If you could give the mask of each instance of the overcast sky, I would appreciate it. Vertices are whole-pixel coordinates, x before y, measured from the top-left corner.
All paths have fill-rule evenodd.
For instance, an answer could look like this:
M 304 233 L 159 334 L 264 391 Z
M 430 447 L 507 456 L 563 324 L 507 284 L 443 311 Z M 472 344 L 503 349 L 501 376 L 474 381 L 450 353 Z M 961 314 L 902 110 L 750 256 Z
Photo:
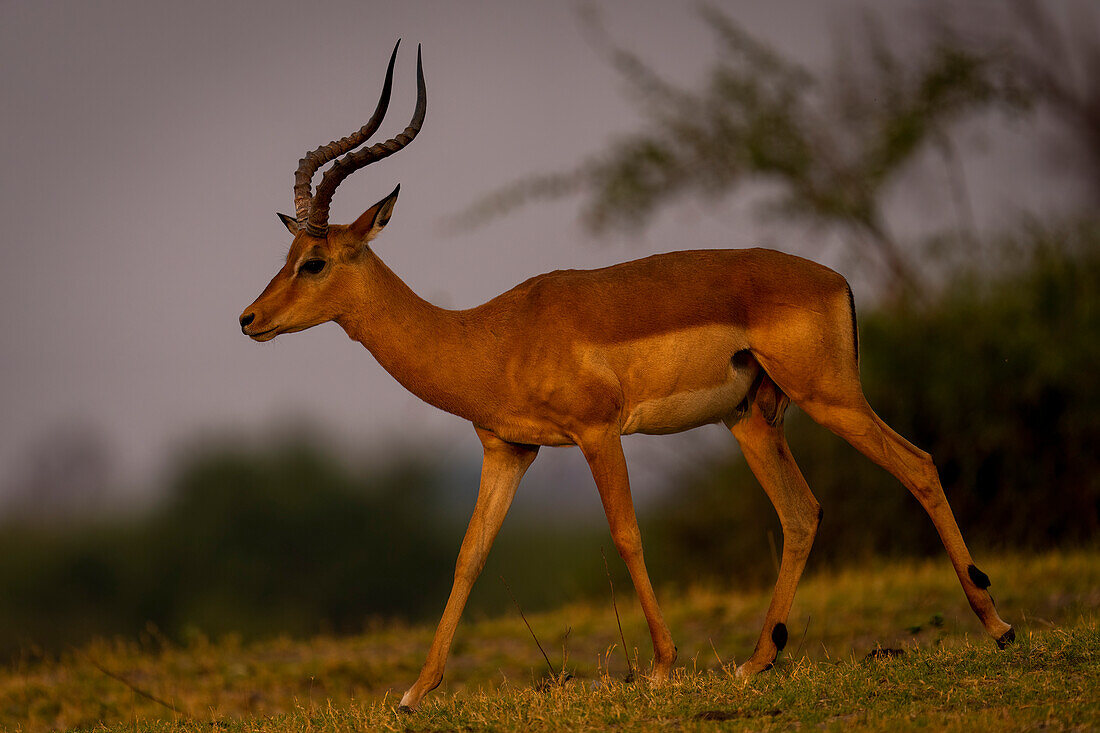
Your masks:
M 271 425 L 300 421 L 321 425 L 353 447 L 389 440 L 424 440 L 446 453 L 479 455 L 470 426 L 411 397 L 333 323 L 260 346 L 241 335 L 236 319 L 283 262 L 289 237 L 273 212 L 293 212 L 291 189 L 296 160 L 307 150 L 358 128 L 374 108 L 392 43 L 403 38 L 390 110 L 383 135 L 403 129 L 414 106 L 415 44 L 423 43 L 429 107 L 423 132 L 406 150 L 349 178 L 334 197 L 331 221 L 348 222 L 400 183 L 403 189 L 393 219 L 376 246 L 379 255 L 421 295 L 444 307 L 472 307 L 535 273 L 565 267 L 594 267 L 670 249 L 759 244 L 798 251 L 799 243 L 730 212 L 684 207 L 664 216 L 639 240 L 591 241 L 577 225 L 577 201 L 535 204 L 473 232 L 448 233 L 442 222 L 482 194 L 526 174 L 565 168 L 637 124 L 635 112 L 620 82 L 582 30 L 576 5 L 568 2 L 227 2 L 223 0 L 71 2 L 5 0 L 0 6 L 0 164 L 4 262 L 0 270 L 0 487 L 19 469 L 27 450 L 65 426 L 82 425 L 101 433 L 126 480 L 150 474 L 173 446 L 204 432 L 260 434 Z M 610 35 L 677 82 L 696 82 L 711 60 L 713 38 L 690 4 L 660 0 L 597 2 Z M 857 3 L 783 2 L 718 2 L 748 29 L 813 67 L 829 57 L 834 32 Z M 1034 174 L 1035 156 L 1019 138 L 1000 145 L 978 130 L 983 152 L 967 165 L 982 217 L 996 216 L 1013 192 L 1008 178 Z M 909 217 L 919 220 L 944 201 L 915 203 Z M 899 13 L 909 5 L 894 1 L 883 7 Z

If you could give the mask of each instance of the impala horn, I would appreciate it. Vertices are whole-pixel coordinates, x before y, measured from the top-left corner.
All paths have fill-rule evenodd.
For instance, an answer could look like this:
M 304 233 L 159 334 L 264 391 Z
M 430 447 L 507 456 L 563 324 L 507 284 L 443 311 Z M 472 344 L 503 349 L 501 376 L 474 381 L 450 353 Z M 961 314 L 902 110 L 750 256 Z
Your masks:
M 393 154 L 409 143 L 421 129 L 426 109 L 426 89 L 424 80 L 420 47 L 418 45 L 417 72 L 417 101 L 412 120 L 403 132 L 384 142 L 356 151 L 379 127 L 388 107 L 392 83 L 392 76 L 400 39 L 391 55 L 382 92 L 375 111 L 367 123 L 355 133 L 309 152 L 300 161 L 295 174 L 294 197 L 298 229 L 304 228 L 313 237 L 324 238 L 327 234 L 329 209 L 332 197 L 339 184 L 351 173 L 371 163 Z M 318 168 L 335 159 L 335 163 L 323 175 L 314 197 L 311 192 L 312 179 Z

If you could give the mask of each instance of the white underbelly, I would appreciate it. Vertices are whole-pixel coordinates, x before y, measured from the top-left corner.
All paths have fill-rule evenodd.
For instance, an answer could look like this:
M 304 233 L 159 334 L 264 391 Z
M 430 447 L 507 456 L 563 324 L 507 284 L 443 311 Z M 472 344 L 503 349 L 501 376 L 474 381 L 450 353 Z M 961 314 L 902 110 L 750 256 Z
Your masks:
M 679 432 L 703 425 L 718 422 L 733 415 L 748 393 L 755 375 L 755 370 L 733 372 L 730 380 L 713 387 L 677 392 L 664 397 L 642 401 L 635 405 L 625 417 L 621 430 L 623 434 L 641 433 L 648 434 L 666 434 Z

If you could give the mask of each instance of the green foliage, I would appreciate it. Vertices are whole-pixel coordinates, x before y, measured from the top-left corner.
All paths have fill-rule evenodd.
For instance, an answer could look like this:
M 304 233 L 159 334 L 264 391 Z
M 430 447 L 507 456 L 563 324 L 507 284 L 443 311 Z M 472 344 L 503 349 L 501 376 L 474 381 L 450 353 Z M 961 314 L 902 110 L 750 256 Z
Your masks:
M 217 449 L 200 452 L 182 464 L 172 483 L 168 501 L 151 516 L 100 526 L 53 531 L 10 528 L 0 542 L 0 650 L 8 652 L 28 642 L 55 649 L 95 634 L 135 633 L 151 623 L 175 636 L 196 628 L 216 635 L 231 631 L 254 635 L 315 633 L 325 627 L 339 632 L 359 629 L 370 616 L 422 615 L 435 610 L 448 589 L 453 561 L 453 533 L 434 508 L 443 478 L 426 472 L 411 458 L 400 458 L 363 476 L 352 475 L 331 455 L 307 443 L 285 443 L 252 452 Z
M 0 658 L 31 648 L 55 652 L 93 637 L 114 634 L 136 635 L 151 625 L 172 639 L 239 634 L 245 638 L 355 632 L 378 618 L 437 619 L 450 589 L 457 551 L 478 490 L 477 462 L 439 465 L 415 453 L 397 453 L 357 471 L 310 439 L 296 438 L 253 449 L 235 449 L 231 442 L 203 447 L 179 459 L 167 487 L 167 500 L 150 514 L 93 526 L 69 525 L 57 529 L 9 524 L 0 535 Z M 605 525 L 594 523 L 568 527 L 521 515 L 507 522 L 468 604 L 468 615 L 508 612 L 514 607 L 499 577 L 503 576 L 527 611 L 558 605 L 562 598 L 589 597 L 608 588 L 599 547 L 611 545 Z M 622 585 L 629 582 L 621 568 L 615 567 Z
M 249 629 L 252 633 L 308 632 L 322 622 L 337 631 L 357 629 L 368 615 L 424 614 L 448 586 L 451 548 L 445 546 L 444 521 L 432 508 L 442 477 L 428 473 L 410 457 L 401 458 L 362 477 L 352 476 L 335 457 L 303 445 L 286 445 L 269 455 L 211 454 L 184 468 L 173 489 L 174 499 L 151 529 L 167 552 L 154 563 L 163 588 L 173 589 L 172 607 L 181 619 L 209 631 Z M 409 583 L 403 572 L 415 567 L 416 583 Z
M 929 312 L 880 313 L 866 320 L 864 333 L 874 356 L 864 363 L 870 398 L 882 413 L 892 415 L 895 426 L 934 454 L 957 513 L 974 529 L 972 535 L 988 543 L 1011 542 L 1039 546 L 1087 541 L 1100 530 L 1100 462 L 1094 449 L 1100 439 L 1100 386 L 1094 376 L 1100 360 L 1100 226 L 1089 224 L 1065 232 L 1031 232 L 1022 243 L 1009 243 L 1013 263 L 1005 274 L 995 278 L 960 277 Z
M 960 526 L 973 545 L 1011 548 L 1064 546 L 1093 541 L 1100 529 L 1100 387 L 1095 377 L 1100 360 L 1100 226 L 1090 223 L 1053 231 L 1034 230 L 1002 245 L 1002 261 L 986 271 L 960 274 L 926 308 L 883 307 L 861 315 L 861 373 L 870 404 L 893 428 L 932 455 Z M 787 422 L 791 448 L 825 513 L 810 563 L 839 563 L 854 557 L 938 553 L 941 545 L 929 519 L 899 483 L 845 443 L 792 409 Z M 662 538 L 670 565 L 704 577 L 731 577 L 764 583 L 774 577 L 767 531 L 781 536 L 775 513 L 742 460 L 736 456 L 699 470 L 654 516 L 654 529 Z

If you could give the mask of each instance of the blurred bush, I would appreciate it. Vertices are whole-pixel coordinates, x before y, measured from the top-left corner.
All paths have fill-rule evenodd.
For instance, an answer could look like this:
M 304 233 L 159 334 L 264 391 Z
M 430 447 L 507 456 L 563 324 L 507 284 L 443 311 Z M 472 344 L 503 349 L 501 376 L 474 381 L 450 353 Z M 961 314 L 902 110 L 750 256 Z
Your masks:
M 1032 228 L 1001 244 L 990 261 L 956 276 L 924 306 L 897 304 L 860 314 L 861 371 L 868 400 L 883 419 L 912 442 L 932 454 L 958 522 L 972 547 L 1022 549 L 1093 543 L 1100 529 L 1100 351 L 1100 224 L 1089 222 L 1055 230 Z M 809 484 L 823 506 L 824 520 L 809 565 L 840 564 L 872 556 L 941 553 L 943 548 L 930 520 L 902 484 L 793 407 L 787 415 L 787 438 Z M 781 533 L 774 509 L 738 454 L 685 476 L 685 486 L 669 492 L 651 524 L 669 579 L 734 579 L 744 582 L 769 583 L 776 577 L 769 531 L 779 549 Z
M 149 516 L 121 522 L 53 530 L 9 527 L 0 539 L 0 650 L 34 642 L 50 649 L 97 634 L 140 631 L 150 621 L 171 634 L 193 628 L 212 633 L 240 631 L 248 635 L 358 629 L 368 615 L 421 614 L 446 591 L 453 557 L 441 519 L 430 510 L 440 477 L 427 474 L 410 455 L 361 477 L 351 474 L 340 461 L 309 442 L 287 442 L 251 452 L 211 447 L 182 462 L 172 482 L 168 501 Z
M 180 640 L 197 633 L 215 636 L 232 633 L 251 638 L 282 634 L 351 633 L 380 618 L 435 620 L 446 602 L 458 548 L 478 490 L 477 455 L 467 463 L 443 465 L 412 451 L 398 451 L 358 471 L 319 444 L 318 439 L 300 435 L 258 448 L 234 448 L 232 439 L 196 449 L 179 459 L 168 487 L 167 500 L 150 513 L 123 520 L 51 524 L 42 519 L 0 527 L 0 657 L 31 649 L 52 653 L 95 636 L 141 633 L 150 623 L 169 638 Z M 607 591 L 599 546 L 611 544 L 603 524 L 559 525 L 544 518 L 519 516 L 506 523 L 468 607 L 468 613 L 513 613 L 513 601 L 498 576 L 503 575 L 525 610 L 553 607 L 570 598 Z

